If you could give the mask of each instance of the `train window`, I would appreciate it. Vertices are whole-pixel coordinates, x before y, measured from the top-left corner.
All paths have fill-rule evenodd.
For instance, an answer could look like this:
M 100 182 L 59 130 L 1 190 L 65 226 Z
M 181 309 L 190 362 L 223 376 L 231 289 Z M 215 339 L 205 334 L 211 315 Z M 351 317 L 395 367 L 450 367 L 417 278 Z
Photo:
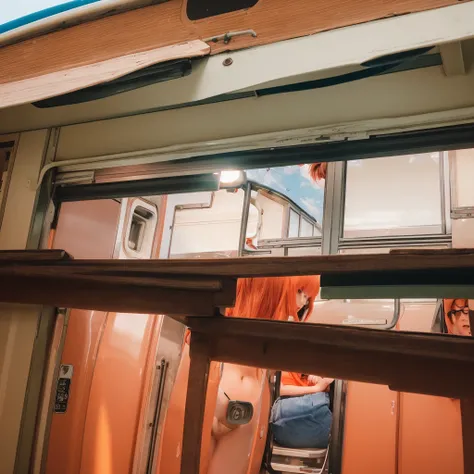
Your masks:
M 331 324 L 358 327 L 365 327 L 382 330 L 391 329 L 397 324 L 401 314 L 399 301 L 390 299 L 376 299 L 372 300 L 362 299 L 335 299 L 331 300 L 319 300 L 315 302 L 314 308 L 312 314 L 308 317 L 308 322 L 324 324 Z
M 361 160 L 348 162 L 347 168 L 344 225 L 343 238 L 379 237 L 384 236 L 438 234 L 443 231 L 442 220 L 443 215 L 441 189 L 441 152 Z
M 133 199 L 131 202 L 130 215 L 124 245 L 124 251 L 128 258 L 147 258 L 151 254 L 152 250 L 157 222 L 157 212 L 156 207 L 153 203 L 140 199 Z
M 198 20 L 231 12 L 251 8 L 257 4 L 258 0 L 228 0 L 224 1 L 220 0 L 188 0 L 187 5 L 187 15 L 190 20 Z
M 256 169 L 246 171 L 247 180 L 252 189 L 252 200 L 258 208 L 261 216 L 258 232 L 252 240 L 255 249 L 273 256 L 280 255 L 313 255 L 321 253 L 321 230 L 322 226 L 324 201 L 324 180 L 319 180 L 312 178 L 309 172 L 309 165 L 292 166 Z
M 303 217 L 301 218 L 300 227 L 300 232 L 299 236 L 302 237 L 312 237 L 314 234 L 314 226 L 308 220 Z
M 292 209 L 291 210 L 290 208 L 289 213 L 288 238 L 292 238 L 297 237 L 299 236 L 300 218 L 299 214 Z
M 472 186 L 472 177 L 474 170 L 474 149 L 467 149 L 449 152 L 449 156 L 451 163 L 453 185 L 452 194 L 452 199 L 453 209 L 459 208 L 472 207 L 474 206 L 474 189 Z

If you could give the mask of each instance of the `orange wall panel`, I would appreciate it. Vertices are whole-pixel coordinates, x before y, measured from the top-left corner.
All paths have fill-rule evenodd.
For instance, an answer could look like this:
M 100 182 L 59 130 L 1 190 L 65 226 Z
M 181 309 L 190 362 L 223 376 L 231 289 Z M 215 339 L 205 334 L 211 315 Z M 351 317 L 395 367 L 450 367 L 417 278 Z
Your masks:
M 61 364 L 72 364 L 74 370 L 71 382 L 69 403 L 65 414 L 53 414 L 48 449 L 46 474 L 62 474 L 66 473 L 75 474 L 79 472 L 81 463 L 81 457 L 85 423 L 90 391 L 101 335 L 107 321 L 107 313 L 95 311 L 72 310 L 70 316 L 65 343 Z
M 70 313 L 65 343 L 61 360 L 61 364 L 72 364 L 74 370 L 71 382 L 70 397 L 66 413 L 62 414 L 53 414 L 49 439 L 46 469 L 46 474 L 76 474 L 80 472 L 84 432 L 89 399 L 101 338 L 107 323 L 107 312 L 91 311 L 72 309 Z M 53 248 L 66 250 L 75 258 L 111 258 L 113 254 L 121 204 L 112 200 L 101 200 L 66 203 L 62 204 L 56 230 L 54 234 Z
M 396 474 L 396 424 L 397 420 L 396 405 L 397 393 L 392 391 L 386 386 L 348 381 L 346 404 L 343 449 L 342 474 Z
M 131 470 L 140 413 L 150 341 L 152 337 L 156 316 L 139 314 L 120 314 L 110 313 L 98 354 L 92 383 L 85 427 L 82 454 L 81 474 L 128 474 Z
M 401 402 L 399 461 L 399 467 L 398 474 L 419 474 L 423 472 L 431 474 L 464 474 L 463 455 L 463 447 L 461 417 L 459 400 L 408 393 L 401 393 Z

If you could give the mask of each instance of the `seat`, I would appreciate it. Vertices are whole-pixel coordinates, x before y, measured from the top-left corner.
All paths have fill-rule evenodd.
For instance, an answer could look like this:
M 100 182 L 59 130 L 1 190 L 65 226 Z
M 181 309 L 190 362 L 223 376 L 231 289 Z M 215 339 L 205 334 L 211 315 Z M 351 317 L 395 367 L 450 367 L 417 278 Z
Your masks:
M 323 469 L 328 451 L 327 449 L 306 448 L 302 449 L 287 448 L 280 446 L 274 442 L 273 444 L 271 466 L 274 470 L 283 474 L 290 473 L 297 473 L 320 474 Z

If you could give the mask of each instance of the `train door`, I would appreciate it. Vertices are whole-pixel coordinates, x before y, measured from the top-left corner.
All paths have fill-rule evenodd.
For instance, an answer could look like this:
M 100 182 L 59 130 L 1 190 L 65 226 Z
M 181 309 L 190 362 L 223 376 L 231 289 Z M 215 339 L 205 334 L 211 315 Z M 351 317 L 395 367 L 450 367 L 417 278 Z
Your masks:
M 63 473 L 127 473 L 137 466 L 148 466 L 150 446 L 156 437 L 160 403 L 163 397 L 163 383 L 171 376 L 170 363 L 176 363 L 177 335 L 182 328 L 169 328 L 169 324 L 180 325 L 155 315 L 108 313 L 93 311 L 71 310 L 62 359 L 56 395 L 56 404 L 51 427 L 46 468 L 48 474 Z M 144 199 L 124 199 L 119 201 L 107 200 L 62 203 L 52 244 L 54 248 L 64 248 L 76 258 L 151 258 L 159 251 L 155 238 L 159 225 L 159 205 Z M 160 330 L 172 335 L 160 340 Z
M 419 472 L 419 466 L 422 465 L 425 471 L 435 474 L 442 474 L 449 472 L 455 474 L 464 474 L 462 430 L 460 400 L 448 398 L 409 393 L 400 393 L 399 437 L 398 448 L 398 474 L 415 474 Z M 444 319 L 443 304 L 437 305 L 417 302 L 408 306 L 400 320 L 399 329 L 404 331 L 431 332 L 439 332 L 439 327 L 435 324 L 436 320 Z

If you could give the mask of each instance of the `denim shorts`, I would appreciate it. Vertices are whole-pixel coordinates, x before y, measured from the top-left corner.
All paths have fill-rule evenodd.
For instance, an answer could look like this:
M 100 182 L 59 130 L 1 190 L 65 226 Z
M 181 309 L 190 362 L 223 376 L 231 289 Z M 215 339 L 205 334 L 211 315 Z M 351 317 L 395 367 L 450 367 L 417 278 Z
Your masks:
M 303 396 L 279 398 L 272 407 L 271 420 L 272 431 L 276 442 L 282 446 L 292 448 L 327 448 L 329 440 L 329 435 L 332 423 L 332 413 L 329 407 L 330 400 L 327 392 L 320 392 Z

